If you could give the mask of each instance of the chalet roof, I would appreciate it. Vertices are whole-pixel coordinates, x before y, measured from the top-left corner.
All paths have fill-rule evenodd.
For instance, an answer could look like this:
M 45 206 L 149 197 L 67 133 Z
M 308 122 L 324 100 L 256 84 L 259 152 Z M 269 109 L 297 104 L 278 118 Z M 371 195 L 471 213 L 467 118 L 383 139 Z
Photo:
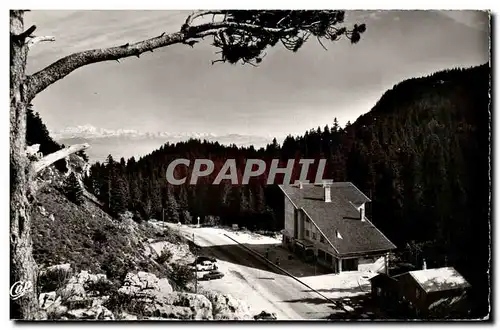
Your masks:
M 413 271 L 395 276 L 395 278 L 409 274 L 426 292 L 444 291 L 453 289 L 466 288 L 470 287 L 470 285 L 461 274 L 460 274 L 452 267 L 444 267 L 442 268 L 437 268 Z
M 397 247 L 390 241 L 365 217 L 365 221 L 361 221 L 359 217 L 360 214 L 357 208 L 363 204 L 371 200 L 359 190 L 356 186 L 349 182 L 335 182 L 329 184 L 331 193 L 331 202 L 324 202 L 324 189 L 321 185 L 307 184 L 303 184 L 301 189 L 297 186 L 287 185 L 280 185 L 280 187 L 296 207 L 303 210 L 321 230 L 329 241 L 331 242 L 340 255 L 388 251 Z

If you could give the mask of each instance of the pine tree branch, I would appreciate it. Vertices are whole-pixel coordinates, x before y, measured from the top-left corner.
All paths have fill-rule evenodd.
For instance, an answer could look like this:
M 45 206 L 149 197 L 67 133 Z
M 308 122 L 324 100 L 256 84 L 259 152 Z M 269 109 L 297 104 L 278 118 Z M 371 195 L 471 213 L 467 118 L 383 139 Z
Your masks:
M 38 173 L 45 168 L 49 166 L 59 160 L 65 158 L 71 154 L 75 153 L 79 151 L 87 149 L 90 145 L 86 143 L 82 144 L 78 144 L 67 147 L 60 150 L 56 152 L 52 153 L 37 161 L 32 164 L 32 169 L 34 174 Z
M 208 15 L 214 15 L 212 16 L 219 15 L 223 15 L 228 11 L 216 10 L 206 10 L 204 11 L 197 11 L 192 14 L 188 16 L 185 22 L 185 26 L 191 26 L 193 22 L 196 18 L 202 17 Z
M 262 26 L 244 23 L 230 22 L 217 22 L 203 24 L 196 26 L 189 26 L 182 32 L 178 32 L 170 34 L 165 34 L 132 44 L 126 44 L 121 46 L 97 49 L 84 51 L 72 54 L 61 59 L 28 77 L 28 90 L 27 99 L 30 101 L 39 93 L 55 82 L 63 78 L 73 71 L 79 68 L 89 64 L 120 59 L 132 56 L 138 56 L 145 52 L 175 44 L 184 42 L 189 39 L 202 38 L 210 35 L 214 35 L 218 31 L 225 28 L 236 28 L 240 30 L 252 33 L 267 33 L 285 35 L 295 30 L 295 28 L 283 29 L 262 27 Z
M 89 64 L 107 61 L 115 61 L 121 58 L 133 56 L 137 56 L 144 52 L 182 42 L 185 38 L 184 33 L 179 32 L 171 34 L 166 34 L 135 43 L 114 47 L 90 50 L 75 53 L 65 57 L 57 61 L 28 77 L 28 92 L 27 96 L 28 100 L 32 100 L 36 95 L 52 84 L 68 75 L 70 73 L 79 68 Z
M 243 33 L 260 36 L 268 34 L 278 38 L 287 37 L 291 35 L 296 35 L 298 30 L 311 28 L 316 22 L 285 28 L 266 27 L 256 24 L 229 21 L 225 20 L 227 16 L 225 11 L 203 11 L 194 13 L 188 17 L 180 32 L 168 34 L 163 33 L 159 36 L 131 44 L 114 47 L 89 50 L 72 54 L 57 61 L 28 77 L 27 78 L 27 102 L 31 101 L 36 95 L 52 84 L 68 75 L 68 74 L 81 67 L 94 63 L 109 61 L 117 61 L 122 58 L 133 56 L 139 57 L 142 53 L 175 44 L 185 43 L 190 39 L 199 39 L 211 35 L 216 35 L 218 32 L 230 29 L 240 31 Z M 217 14 L 225 15 L 221 21 L 190 26 L 194 19 L 207 15 L 219 15 Z

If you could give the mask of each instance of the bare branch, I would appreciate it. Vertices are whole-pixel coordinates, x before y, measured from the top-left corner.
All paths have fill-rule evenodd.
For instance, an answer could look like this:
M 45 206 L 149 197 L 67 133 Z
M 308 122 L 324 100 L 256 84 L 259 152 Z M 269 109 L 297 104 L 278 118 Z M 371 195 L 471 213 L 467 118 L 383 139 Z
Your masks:
M 55 82 L 63 78 L 73 71 L 85 65 L 106 61 L 115 61 L 121 58 L 140 55 L 144 52 L 182 42 L 186 38 L 184 33 L 177 32 L 169 35 L 164 34 L 161 36 L 152 38 L 132 44 L 125 45 L 114 47 L 90 50 L 85 51 L 72 54 L 61 59 L 55 62 L 43 69 L 28 77 L 28 90 L 27 99 L 30 101 L 40 92 Z
M 298 29 L 297 27 L 287 28 L 286 29 L 280 28 L 276 28 L 264 27 L 259 25 L 246 23 L 230 22 L 217 22 L 213 23 L 207 23 L 191 27 L 186 31 L 190 34 L 195 34 L 209 30 L 213 30 L 225 28 L 232 28 L 237 29 L 248 32 L 259 33 L 265 32 L 279 36 L 288 34 Z
M 36 44 L 42 42 L 56 41 L 54 36 L 41 36 L 39 37 L 31 37 L 27 43 L 28 50 L 29 49 Z
M 242 65 L 247 64 L 249 64 L 253 66 L 254 67 L 258 67 L 258 66 L 247 60 L 243 59 Z
M 221 59 L 217 59 L 219 60 L 212 60 L 211 64 L 214 65 L 216 63 L 221 62 L 225 62 L 225 60 Z
M 12 41 L 20 43 L 24 43 L 27 38 L 36 30 L 36 26 L 34 25 L 33 25 L 25 31 L 17 35 L 11 35 Z
M 191 39 L 199 39 L 208 36 L 213 36 L 221 42 L 224 47 L 230 47 L 234 42 L 234 38 L 240 35 L 241 41 L 236 43 L 244 44 L 250 42 L 252 47 L 262 47 L 261 45 L 257 46 L 258 40 L 270 40 L 279 38 L 288 49 L 295 51 L 303 44 L 304 39 L 297 37 L 297 32 L 301 30 L 315 28 L 320 21 L 308 22 L 297 26 L 280 28 L 263 26 L 256 24 L 226 20 L 229 11 L 217 10 L 195 12 L 188 17 L 180 32 L 169 34 L 163 33 L 159 36 L 131 44 L 128 43 L 122 46 L 89 50 L 69 55 L 57 61 L 27 78 L 27 101 L 29 102 L 39 93 L 55 82 L 63 78 L 73 71 L 79 68 L 89 64 L 107 61 L 117 61 L 122 58 L 133 56 L 139 57 L 142 53 L 174 44 L 185 43 L 191 46 L 196 42 Z M 191 23 L 197 18 L 207 15 L 220 15 L 225 15 L 221 21 L 210 22 L 192 26 Z M 227 36 L 232 39 L 229 45 L 224 41 L 223 31 L 233 31 Z M 254 40 L 249 41 L 248 37 L 253 39 L 253 35 L 260 36 Z M 359 40 L 359 32 L 355 35 Z M 352 42 L 356 42 L 355 38 L 351 38 Z M 233 57 L 229 62 L 235 61 Z M 327 36 L 331 37 L 327 32 Z
M 318 37 L 316 37 L 319 43 L 323 48 L 323 49 L 327 51 L 328 50 L 321 41 L 322 40 Z
M 205 10 L 203 11 L 197 11 L 188 16 L 185 22 L 185 25 L 188 26 L 188 27 L 192 25 L 193 21 L 197 18 L 199 18 L 207 15 L 211 15 L 215 16 L 212 18 L 212 23 L 214 23 L 214 17 L 219 14 L 221 15 L 225 14 L 226 11 L 220 10 Z
M 87 149 L 90 145 L 86 143 L 82 144 L 79 144 L 64 148 L 58 151 L 48 155 L 38 161 L 34 162 L 32 165 L 32 169 L 35 174 L 59 160 L 65 158 L 71 154 L 75 153 L 79 151 Z
M 276 24 L 278 26 L 286 19 L 290 17 L 290 14 L 289 14 L 285 16 L 279 20 Z
M 288 29 L 268 28 L 257 25 L 244 23 L 228 22 L 217 22 L 215 23 L 208 23 L 190 27 L 186 31 L 169 34 L 165 34 L 132 44 L 126 44 L 121 46 L 83 51 L 69 55 L 57 61 L 45 68 L 28 77 L 28 89 L 27 100 L 30 101 L 39 93 L 55 82 L 63 78 L 73 71 L 81 67 L 89 64 L 129 57 L 132 56 L 138 56 L 144 52 L 178 43 L 182 43 L 188 39 L 195 38 L 200 38 L 209 35 L 213 35 L 219 30 L 225 28 L 236 28 L 247 32 L 262 33 L 268 33 L 280 35 L 285 35 L 295 30 L 292 28 Z

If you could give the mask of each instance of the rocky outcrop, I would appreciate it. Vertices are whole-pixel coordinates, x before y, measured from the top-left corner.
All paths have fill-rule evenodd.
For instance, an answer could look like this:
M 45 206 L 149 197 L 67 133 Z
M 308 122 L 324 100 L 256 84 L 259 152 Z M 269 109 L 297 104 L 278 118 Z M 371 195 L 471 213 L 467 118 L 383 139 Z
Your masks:
M 63 286 L 54 291 L 41 293 L 39 297 L 39 319 L 94 320 L 135 320 L 139 319 L 162 320 L 251 320 L 247 305 L 229 295 L 212 292 L 206 292 L 199 294 L 184 292 L 174 292 L 167 278 L 159 278 L 155 275 L 147 272 L 127 273 L 123 285 L 117 290 L 104 274 L 93 274 L 87 271 L 82 271 L 66 279 Z M 71 273 L 70 265 L 58 265 L 50 268 L 50 271 L 61 271 Z
M 169 294 L 161 295 L 157 295 L 151 298 L 145 305 L 144 312 L 144 316 L 149 317 L 154 317 L 179 319 L 204 320 L 213 320 L 213 314 L 212 305 L 208 298 L 202 295 L 182 292 L 175 292 Z
M 61 319 L 65 318 L 72 319 L 101 319 L 105 320 L 114 318 L 111 312 L 102 306 L 109 298 L 108 296 L 98 296 L 99 292 L 93 292 L 92 287 L 99 282 L 111 284 L 104 274 L 92 274 L 87 271 L 83 271 L 66 280 L 63 286 L 54 291 L 41 293 L 39 296 L 39 306 L 41 310 L 41 318 L 56 319 Z M 51 274 L 63 272 L 69 275 L 72 271 L 69 264 L 63 264 L 49 267 L 42 272 L 43 276 L 47 276 Z
M 94 306 L 87 309 L 77 309 L 66 312 L 66 316 L 70 319 L 91 320 L 114 320 L 115 318 L 112 312 L 107 309 L 106 307 L 102 306 Z
M 207 291 L 202 293 L 211 301 L 213 310 L 213 316 L 215 320 L 251 320 L 252 318 L 249 308 L 244 302 L 234 298 L 234 297 L 229 294 L 224 294 L 212 291 Z
M 129 295 L 135 295 L 139 293 L 144 295 L 149 293 L 152 295 L 163 294 L 167 294 L 173 292 L 172 287 L 169 282 L 166 278 L 159 279 L 156 275 L 150 273 L 144 272 L 139 272 L 136 274 L 132 273 L 128 273 L 125 277 L 124 284 L 118 291 L 121 293 Z

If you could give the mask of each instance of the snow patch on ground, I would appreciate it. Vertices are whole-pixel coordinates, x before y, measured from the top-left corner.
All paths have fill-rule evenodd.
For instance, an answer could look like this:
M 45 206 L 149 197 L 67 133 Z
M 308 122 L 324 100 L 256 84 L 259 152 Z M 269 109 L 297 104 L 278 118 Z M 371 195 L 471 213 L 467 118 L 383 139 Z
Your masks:
M 172 229 L 180 232 L 180 234 L 192 241 L 192 234 L 194 234 L 195 243 L 200 246 L 213 246 L 231 244 L 237 244 L 231 240 L 229 243 L 227 239 L 219 240 L 221 242 L 211 242 L 208 244 L 202 240 L 198 241 L 196 239 L 197 234 L 204 236 L 209 235 L 213 237 L 222 236 L 226 234 L 243 244 L 282 244 L 280 239 L 262 235 L 248 231 L 238 231 L 227 228 L 205 227 L 197 228 L 184 225 L 179 225 L 167 223 L 167 226 Z
M 239 242 L 243 244 L 282 244 L 280 239 L 262 235 L 246 231 L 230 231 L 222 229 L 221 233 L 222 232 L 226 233 L 235 239 Z
M 377 273 L 369 272 L 351 271 L 353 272 L 345 272 L 338 274 L 330 274 L 315 276 L 303 277 L 299 279 L 325 296 L 331 299 L 336 299 L 356 296 L 370 293 L 371 287 L 369 279 L 377 275 Z
M 159 241 L 150 244 L 151 249 L 153 249 L 159 257 L 161 255 L 163 250 L 165 249 L 169 250 L 172 254 L 172 256 L 169 262 L 176 262 L 180 261 L 184 263 L 194 262 L 194 255 L 190 252 L 188 244 L 175 244 L 165 241 Z

